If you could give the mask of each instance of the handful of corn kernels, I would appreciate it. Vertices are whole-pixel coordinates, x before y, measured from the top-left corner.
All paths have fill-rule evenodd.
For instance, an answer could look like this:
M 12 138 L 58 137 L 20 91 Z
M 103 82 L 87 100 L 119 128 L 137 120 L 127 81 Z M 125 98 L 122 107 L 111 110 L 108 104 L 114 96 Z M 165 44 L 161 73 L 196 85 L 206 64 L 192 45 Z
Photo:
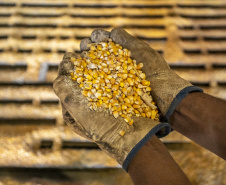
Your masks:
M 106 42 L 87 44 L 90 49 L 82 58 L 74 59 L 76 58 L 71 58 L 71 60 L 74 64 L 74 69 L 71 73 L 72 80 L 76 81 L 80 84 L 81 92 L 87 99 L 90 103 L 89 104 L 90 109 L 95 110 L 102 108 L 108 109 L 110 113 L 116 118 L 120 116 L 131 126 L 133 122 L 132 116 L 141 116 L 153 119 L 154 120 L 159 120 L 159 114 L 156 106 L 150 94 L 151 89 L 149 86 L 150 82 L 146 80 L 146 75 L 141 70 L 143 63 L 136 64 L 136 60 L 130 58 L 131 53 L 128 49 L 124 48 L 118 44 L 116 44 L 110 39 Z M 123 131 L 120 135 L 124 135 Z

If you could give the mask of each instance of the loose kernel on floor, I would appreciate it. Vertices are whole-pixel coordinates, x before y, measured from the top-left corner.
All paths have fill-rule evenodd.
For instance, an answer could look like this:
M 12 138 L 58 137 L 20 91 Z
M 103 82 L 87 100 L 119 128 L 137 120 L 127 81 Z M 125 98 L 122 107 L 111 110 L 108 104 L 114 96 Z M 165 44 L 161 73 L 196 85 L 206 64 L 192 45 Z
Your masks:
M 96 110 L 100 108 L 106 109 L 117 119 L 120 115 L 129 125 L 133 125 L 133 121 L 132 116 L 140 116 L 152 119 L 158 121 L 160 116 L 157 108 L 150 94 L 151 89 L 150 87 L 150 81 L 146 80 L 146 75 L 141 70 L 143 66 L 143 63 L 136 64 L 136 60 L 130 58 L 131 53 L 128 49 L 124 48 L 118 44 L 115 44 L 110 38 L 107 42 L 93 43 L 87 45 L 90 49 L 87 53 L 82 56 L 85 58 L 71 58 L 71 60 L 74 64 L 74 69 L 71 75 L 72 80 L 76 81 L 81 89 L 81 92 L 89 102 L 89 106 L 91 110 Z M 126 131 L 120 130 L 119 135 L 123 136 Z

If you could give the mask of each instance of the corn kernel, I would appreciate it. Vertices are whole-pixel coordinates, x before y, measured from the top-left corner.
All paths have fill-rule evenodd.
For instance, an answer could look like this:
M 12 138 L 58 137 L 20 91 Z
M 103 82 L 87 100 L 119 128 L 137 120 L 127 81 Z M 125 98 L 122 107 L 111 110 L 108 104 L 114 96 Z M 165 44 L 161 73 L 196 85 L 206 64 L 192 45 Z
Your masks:
M 141 113 L 142 118 L 143 117 L 146 117 L 146 114 L 145 113 Z
M 125 88 L 122 88 L 122 91 L 126 96 L 127 92 L 127 88 L 123 87 Z
M 85 90 L 81 92 L 83 93 L 82 94 L 87 97 L 88 96 L 88 92 L 89 91 Z
M 119 133 L 120 136 L 124 136 L 125 132 L 125 131 L 120 130 Z
M 100 98 L 104 101 L 107 101 L 108 99 L 108 97 L 102 97 Z
M 150 118 L 152 116 L 152 112 L 151 111 L 147 111 L 149 112 L 146 112 L 146 117 Z
M 158 111 L 152 110 L 151 113 L 151 119 L 155 119 L 157 112 Z
M 144 80 L 142 82 L 143 87 L 144 86 L 149 86 L 150 85 L 150 81 Z
M 129 125 L 133 125 L 134 120 L 133 122 L 132 118 L 128 123 Z
M 115 78 L 111 78 L 110 82 L 113 86 L 115 83 Z
M 119 115 L 118 111 L 114 111 L 113 114 L 113 115 L 116 119 Z
M 137 63 L 137 69 L 141 69 L 143 67 L 143 63 L 139 63 L 138 65 Z
M 127 106 L 123 104 L 121 108 L 123 109 L 121 110 L 126 110 L 127 108 Z
M 133 104 L 133 108 L 134 108 L 138 109 L 140 106 L 136 104 Z
M 87 75 L 86 78 L 90 81 L 94 78 L 90 75 Z
M 110 91 L 112 90 L 107 88 L 106 91 L 108 92 L 112 92 Z
M 151 91 L 151 89 L 152 88 L 148 87 L 147 86 L 146 91 Z
M 113 85 L 112 87 L 112 91 L 117 91 L 119 89 L 119 85 Z
M 125 83 L 124 85 L 124 82 L 120 82 L 120 87 L 124 87 Z
M 77 77 L 77 82 L 80 83 L 84 81 L 83 77 L 79 77 L 78 79 Z

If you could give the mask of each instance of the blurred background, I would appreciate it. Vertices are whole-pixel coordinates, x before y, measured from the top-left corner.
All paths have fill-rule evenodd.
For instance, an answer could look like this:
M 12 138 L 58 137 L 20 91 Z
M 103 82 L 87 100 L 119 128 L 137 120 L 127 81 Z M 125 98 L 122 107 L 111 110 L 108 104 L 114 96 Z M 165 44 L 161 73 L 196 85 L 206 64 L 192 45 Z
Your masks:
M 143 40 L 163 55 L 172 68 L 182 77 L 194 84 L 203 88 L 205 92 L 214 96 L 226 99 L 226 0 L 220 0 L 129 0 L 45 0 L 0 0 L 0 185 L 109 185 L 131 185 L 132 182 L 129 177 L 114 160 L 105 155 L 96 145 L 78 136 L 68 129 L 62 118 L 59 101 L 52 89 L 52 82 L 56 78 L 58 65 L 66 51 L 79 52 L 79 44 L 82 38 L 89 37 L 94 28 L 102 28 L 109 31 L 115 27 L 123 27 L 131 34 Z M 175 131 L 162 140 L 174 158 L 195 185 L 226 185 L 226 165 L 225 161 L 182 136 Z

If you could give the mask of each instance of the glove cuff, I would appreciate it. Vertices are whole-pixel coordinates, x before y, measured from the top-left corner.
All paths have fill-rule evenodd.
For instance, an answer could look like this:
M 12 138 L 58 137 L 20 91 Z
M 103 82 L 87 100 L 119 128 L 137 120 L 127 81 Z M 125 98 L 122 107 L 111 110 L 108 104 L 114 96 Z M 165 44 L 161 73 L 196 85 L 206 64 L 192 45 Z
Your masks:
M 169 124 L 170 123 L 160 123 L 150 130 L 145 136 L 145 137 L 138 142 L 129 153 L 123 163 L 122 166 L 125 171 L 128 172 L 128 168 L 129 164 L 134 157 L 137 153 L 150 139 L 153 135 L 155 135 L 160 138 L 163 137 L 164 137 L 170 133 L 171 132 L 171 128 Z M 162 130 L 160 129 L 164 129 L 164 133 L 162 133 L 158 134 L 158 131 Z
M 189 93 L 194 92 L 203 92 L 203 91 L 200 87 L 194 86 L 189 86 L 187 87 L 186 87 L 179 92 L 173 100 L 168 109 L 164 117 L 167 122 L 169 122 L 169 119 L 170 117 L 173 113 L 176 108 L 179 104 Z

